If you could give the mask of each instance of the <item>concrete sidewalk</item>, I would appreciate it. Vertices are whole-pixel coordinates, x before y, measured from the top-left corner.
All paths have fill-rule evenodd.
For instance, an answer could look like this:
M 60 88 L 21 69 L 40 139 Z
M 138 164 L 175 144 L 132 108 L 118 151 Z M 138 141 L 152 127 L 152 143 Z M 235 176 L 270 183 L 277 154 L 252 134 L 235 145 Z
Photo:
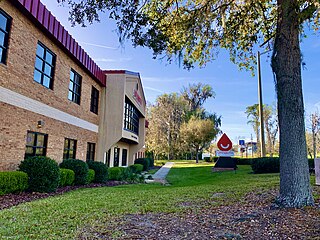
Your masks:
M 165 184 L 167 183 L 166 178 L 166 177 L 169 172 L 171 168 L 174 164 L 173 162 L 168 162 L 160 168 L 153 176 L 152 174 L 153 180 L 150 181 L 150 180 L 147 182 L 159 182 Z

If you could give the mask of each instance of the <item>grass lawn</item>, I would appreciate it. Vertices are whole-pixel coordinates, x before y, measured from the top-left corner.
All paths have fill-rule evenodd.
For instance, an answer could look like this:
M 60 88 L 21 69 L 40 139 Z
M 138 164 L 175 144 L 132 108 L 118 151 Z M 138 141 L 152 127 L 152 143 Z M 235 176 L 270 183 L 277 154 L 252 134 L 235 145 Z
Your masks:
M 63 195 L 27 203 L 8 209 L 0 211 L 0 239 L 12 238 L 17 239 L 71 239 L 77 236 L 86 228 L 93 228 L 102 229 L 116 218 L 127 214 L 150 213 L 178 213 L 186 210 L 184 203 L 221 204 L 225 205 L 241 199 L 244 194 L 254 191 L 258 192 L 277 187 L 279 183 L 279 174 L 267 174 L 259 175 L 249 174 L 252 169 L 248 166 L 239 166 L 238 172 L 211 173 L 212 164 L 204 163 L 196 164 L 189 162 L 176 163 L 170 172 L 167 178 L 171 185 L 167 186 L 156 184 L 149 184 L 127 185 L 115 187 L 109 187 L 90 189 L 82 189 L 70 192 Z M 220 197 L 215 197 L 215 201 L 211 201 L 215 193 L 225 193 Z

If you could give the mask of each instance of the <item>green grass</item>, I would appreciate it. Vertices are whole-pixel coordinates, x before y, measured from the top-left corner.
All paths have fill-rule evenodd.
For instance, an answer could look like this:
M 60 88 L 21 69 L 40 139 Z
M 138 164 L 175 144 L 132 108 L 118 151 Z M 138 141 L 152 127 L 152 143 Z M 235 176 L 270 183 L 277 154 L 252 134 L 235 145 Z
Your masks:
M 0 238 L 29 239 L 68 239 L 76 237 L 83 227 L 102 228 L 114 218 L 126 214 L 154 212 L 177 212 L 186 210 L 181 203 L 190 202 L 195 204 L 202 203 L 213 203 L 213 194 L 219 192 L 224 192 L 226 197 L 237 200 L 247 192 L 272 188 L 279 185 L 279 174 L 268 174 L 258 175 L 250 174 L 251 170 L 250 166 L 241 166 L 236 173 L 230 172 L 212 173 L 210 164 L 206 163 L 194 164 L 189 161 L 187 162 L 177 162 L 170 172 L 167 178 L 171 185 L 169 186 L 163 186 L 159 184 L 149 184 L 127 185 L 115 187 L 110 187 L 90 189 L 82 189 L 67 193 L 61 196 L 53 197 L 20 205 L 6 210 L 0 211 Z M 215 204 L 220 204 L 215 199 Z M 225 204 L 225 199 L 221 203 Z

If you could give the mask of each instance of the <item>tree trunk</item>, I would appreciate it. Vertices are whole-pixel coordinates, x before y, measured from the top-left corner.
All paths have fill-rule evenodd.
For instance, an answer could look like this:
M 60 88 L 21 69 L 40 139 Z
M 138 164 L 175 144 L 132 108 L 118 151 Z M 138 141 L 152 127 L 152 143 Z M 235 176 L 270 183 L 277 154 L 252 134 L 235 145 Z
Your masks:
M 199 163 L 199 160 L 198 149 L 196 151 L 196 163 Z
M 278 101 L 278 113 L 280 133 L 280 194 L 277 200 L 280 207 L 301 207 L 309 205 L 314 205 L 314 201 L 311 192 L 307 156 L 306 142 L 304 118 L 304 110 L 302 89 L 301 68 L 301 56 L 299 42 L 299 29 L 300 25 L 298 17 L 299 8 L 298 1 L 294 0 L 278 0 L 278 16 L 277 29 L 272 59 L 272 68 L 275 75 L 276 86 Z

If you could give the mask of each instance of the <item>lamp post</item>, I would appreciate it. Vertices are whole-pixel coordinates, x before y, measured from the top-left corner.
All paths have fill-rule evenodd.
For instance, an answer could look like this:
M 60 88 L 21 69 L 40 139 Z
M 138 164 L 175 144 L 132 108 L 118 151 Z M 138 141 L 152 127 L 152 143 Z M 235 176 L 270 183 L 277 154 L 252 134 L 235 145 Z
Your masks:
M 265 141 L 264 128 L 264 122 L 263 109 L 262 92 L 261 73 L 260 59 L 260 55 L 261 55 L 267 52 L 265 52 L 261 54 L 260 53 L 258 50 L 257 57 L 257 61 L 258 79 L 258 94 L 259 108 L 260 126 L 260 138 L 261 153 L 261 157 L 265 157 L 266 155 Z

